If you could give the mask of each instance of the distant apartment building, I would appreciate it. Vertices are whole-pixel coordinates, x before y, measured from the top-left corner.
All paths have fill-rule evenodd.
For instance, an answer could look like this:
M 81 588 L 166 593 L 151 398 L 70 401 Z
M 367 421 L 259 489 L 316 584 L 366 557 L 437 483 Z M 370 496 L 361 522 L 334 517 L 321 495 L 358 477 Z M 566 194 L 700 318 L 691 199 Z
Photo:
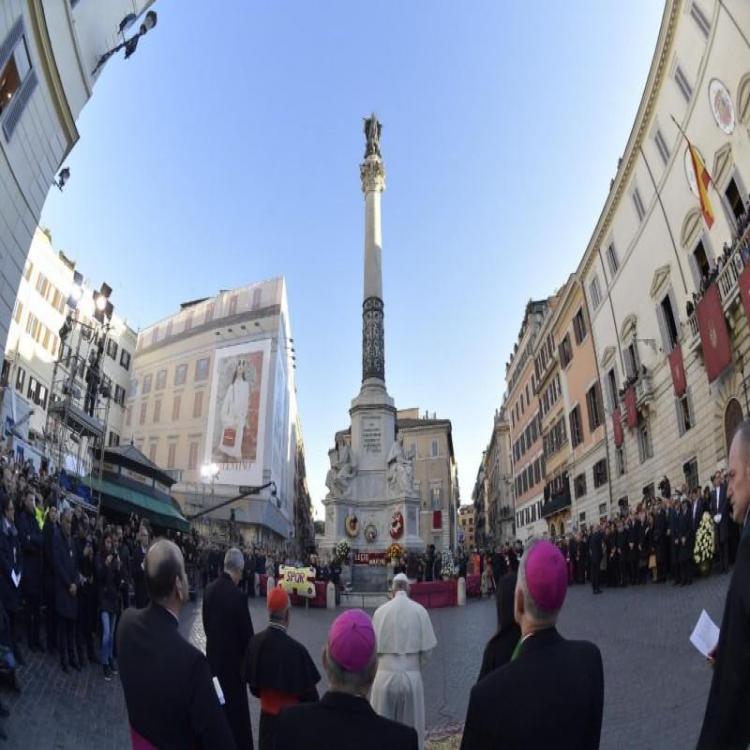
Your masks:
M 467 553 L 474 550 L 476 545 L 475 540 L 475 510 L 473 505 L 460 506 L 458 515 L 460 532 L 459 537 L 459 546 Z

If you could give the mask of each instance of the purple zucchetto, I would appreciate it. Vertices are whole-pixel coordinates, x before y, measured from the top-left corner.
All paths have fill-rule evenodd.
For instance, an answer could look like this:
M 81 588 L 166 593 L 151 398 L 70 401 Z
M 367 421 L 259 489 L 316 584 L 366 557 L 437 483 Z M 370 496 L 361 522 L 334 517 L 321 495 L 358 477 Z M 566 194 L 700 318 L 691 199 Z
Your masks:
M 562 608 L 567 591 L 568 573 L 565 560 L 559 549 L 551 542 L 543 540 L 536 543 L 526 553 L 527 557 L 525 564 L 525 577 L 527 589 L 537 607 L 546 612 L 556 612 Z
M 330 629 L 328 639 L 328 652 L 334 660 L 344 671 L 354 673 L 361 672 L 370 662 L 376 647 L 376 637 L 370 617 L 362 609 L 350 609 L 335 619 Z

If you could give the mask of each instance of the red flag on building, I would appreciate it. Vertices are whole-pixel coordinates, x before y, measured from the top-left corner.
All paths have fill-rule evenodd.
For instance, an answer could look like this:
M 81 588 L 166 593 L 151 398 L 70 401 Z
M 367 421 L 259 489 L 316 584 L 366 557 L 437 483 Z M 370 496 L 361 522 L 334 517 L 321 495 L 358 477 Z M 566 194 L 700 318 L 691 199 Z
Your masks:
M 679 397 L 683 396 L 686 390 L 686 378 L 684 368 L 683 358 L 681 348 L 681 344 L 677 343 L 670 354 L 669 357 L 670 366 L 675 393 Z
M 714 216 L 713 209 L 708 194 L 708 186 L 711 184 L 712 180 L 696 148 L 688 141 L 688 145 L 697 186 L 702 214 L 707 227 L 710 229 L 714 222 Z
M 748 322 L 750 325 L 750 264 L 747 264 L 744 268 L 738 279 L 738 283 L 743 307 L 745 311 Z
M 615 446 L 620 447 L 624 441 L 624 437 L 622 425 L 622 417 L 619 407 L 612 412 L 612 425 L 613 429 Z
M 713 282 L 708 288 L 696 307 L 696 315 L 702 344 L 704 361 L 709 383 L 714 381 L 732 362 L 732 348 L 726 321 L 723 311 L 718 286 Z
M 629 428 L 636 428 L 638 420 L 635 389 L 634 386 L 629 386 L 625 392 L 624 401 L 626 410 L 627 422 Z

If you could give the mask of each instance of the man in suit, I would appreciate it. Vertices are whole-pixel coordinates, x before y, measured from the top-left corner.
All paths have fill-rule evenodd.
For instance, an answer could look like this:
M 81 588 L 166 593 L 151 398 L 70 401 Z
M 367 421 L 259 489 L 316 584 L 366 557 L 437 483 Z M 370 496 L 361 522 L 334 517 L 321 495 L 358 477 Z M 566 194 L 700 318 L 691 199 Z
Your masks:
M 224 572 L 205 589 L 202 611 L 203 623 L 206 636 L 206 654 L 213 674 L 218 678 L 225 699 L 224 710 L 237 747 L 246 750 L 253 747 L 247 691 L 243 675 L 243 661 L 248 644 L 254 633 L 246 596 L 238 587 L 243 575 L 245 562 L 242 552 L 235 547 L 226 552 L 224 559 Z
M 722 573 L 727 573 L 729 566 L 729 511 L 727 495 L 727 486 L 722 480 L 722 473 L 717 471 L 713 479 L 713 488 L 711 492 L 711 506 L 709 510 L 714 521 L 715 538 L 717 547 L 717 555 Z
M 323 664 L 327 674 L 330 688 L 319 703 L 304 704 L 288 708 L 281 712 L 278 720 L 275 749 L 280 750 L 350 750 L 353 746 L 360 750 L 417 750 L 418 740 L 415 729 L 380 716 L 369 706 L 368 697 L 377 669 L 377 650 L 375 634 L 371 620 L 364 611 L 355 609 L 347 611 L 336 619 L 331 627 L 323 655 Z
M 700 488 L 696 487 L 692 491 L 691 495 L 692 499 L 691 504 L 691 523 L 693 535 L 694 537 L 697 532 L 705 509 L 703 499 Z
M 35 492 L 29 487 L 24 494 L 23 507 L 17 518 L 17 528 L 23 560 L 23 575 L 21 581 L 21 592 L 25 601 L 29 620 L 28 643 L 30 651 L 41 650 L 40 628 L 42 585 L 42 572 L 43 538 L 42 531 L 36 516 Z
M 520 626 L 522 635 L 509 664 L 492 672 L 471 690 L 461 750 L 497 750 L 526 747 L 585 750 L 599 747 L 603 706 L 603 666 L 599 649 L 591 642 L 566 640 L 557 631 L 555 625 L 564 601 L 567 588 L 567 573 L 564 557 L 550 541 L 540 540 L 531 544 L 521 560 L 515 593 L 515 617 Z M 574 673 L 576 685 L 573 691 L 560 676 Z
M 680 501 L 678 493 L 670 502 L 668 517 L 668 527 L 667 534 L 669 538 L 670 562 L 671 573 L 673 580 L 673 585 L 679 585 L 681 580 L 679 559 L 680 547 L 679 525 L 680 511 Z
M 742 527 L 741 539 L 724 609 L 717 648 L 712 656 L 714 671 L 698 746 L 699 750 L 718 748 L 746 748 L 750 743 L 750 618 L 750 523 L 748 519 L 750 511 L 750 421 L 746 420 L 739 427 L 730 446 L 727 492 L 734 521 Z
M 208 661 L 202 653 L 181 636 L 178 630 L 179 614 L 190 593 L 182 553 L 174 543 L 161 538 L 149 548 L 145 556 L 144 575 L 151 603 L 143 609 L 129 608 L 123 614 L 118 628 L 117 643 L 120 672 L 134 746 L 147 746 L 144 742 L 160 749 L 194 748 L 223 750 L 235 748 L 235 742 L 213 685 Z
M 593 593 L 596 594 L 601 594 L 600 582 L 601 564 L 603 553 L 603 539 L 600 527 L 598 524 L 589 538 L 590 577 Z
M 72 521 L 72 509 L 66 508 L 62 513 L 60 519 L 60 531 L 53 536 L 53 553 L 55 605 L 58 625 L 57 642 L 60 654 L 62 672 L 68 672 L 68 664 L 80 672 L 81 666 L 76 652 L 75 637 L 75 630 L 78 608 L 77 595 L 78 591 L 79 571 L 75 545 L 71 535 Z
M 141 524 L 138 533 L 138 539 L 132 556 L 131 569 L 131 575 L 134 587 L 135 607 L 142 608 L 148 604 L 148 597 L 145 573 L 145 557 L 149 544 L 149 532 L 145 524 Z

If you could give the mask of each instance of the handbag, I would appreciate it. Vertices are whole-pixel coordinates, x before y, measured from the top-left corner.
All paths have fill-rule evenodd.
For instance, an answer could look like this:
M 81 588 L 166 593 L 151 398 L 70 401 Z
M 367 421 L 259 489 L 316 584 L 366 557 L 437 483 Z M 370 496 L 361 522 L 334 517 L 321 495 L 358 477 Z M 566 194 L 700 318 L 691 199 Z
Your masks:
M 228 427 L 224 429 L 222 439 L 222 444 L 228 447 L 234 447 L 236 439 L 236 429 L 234 428 Z

